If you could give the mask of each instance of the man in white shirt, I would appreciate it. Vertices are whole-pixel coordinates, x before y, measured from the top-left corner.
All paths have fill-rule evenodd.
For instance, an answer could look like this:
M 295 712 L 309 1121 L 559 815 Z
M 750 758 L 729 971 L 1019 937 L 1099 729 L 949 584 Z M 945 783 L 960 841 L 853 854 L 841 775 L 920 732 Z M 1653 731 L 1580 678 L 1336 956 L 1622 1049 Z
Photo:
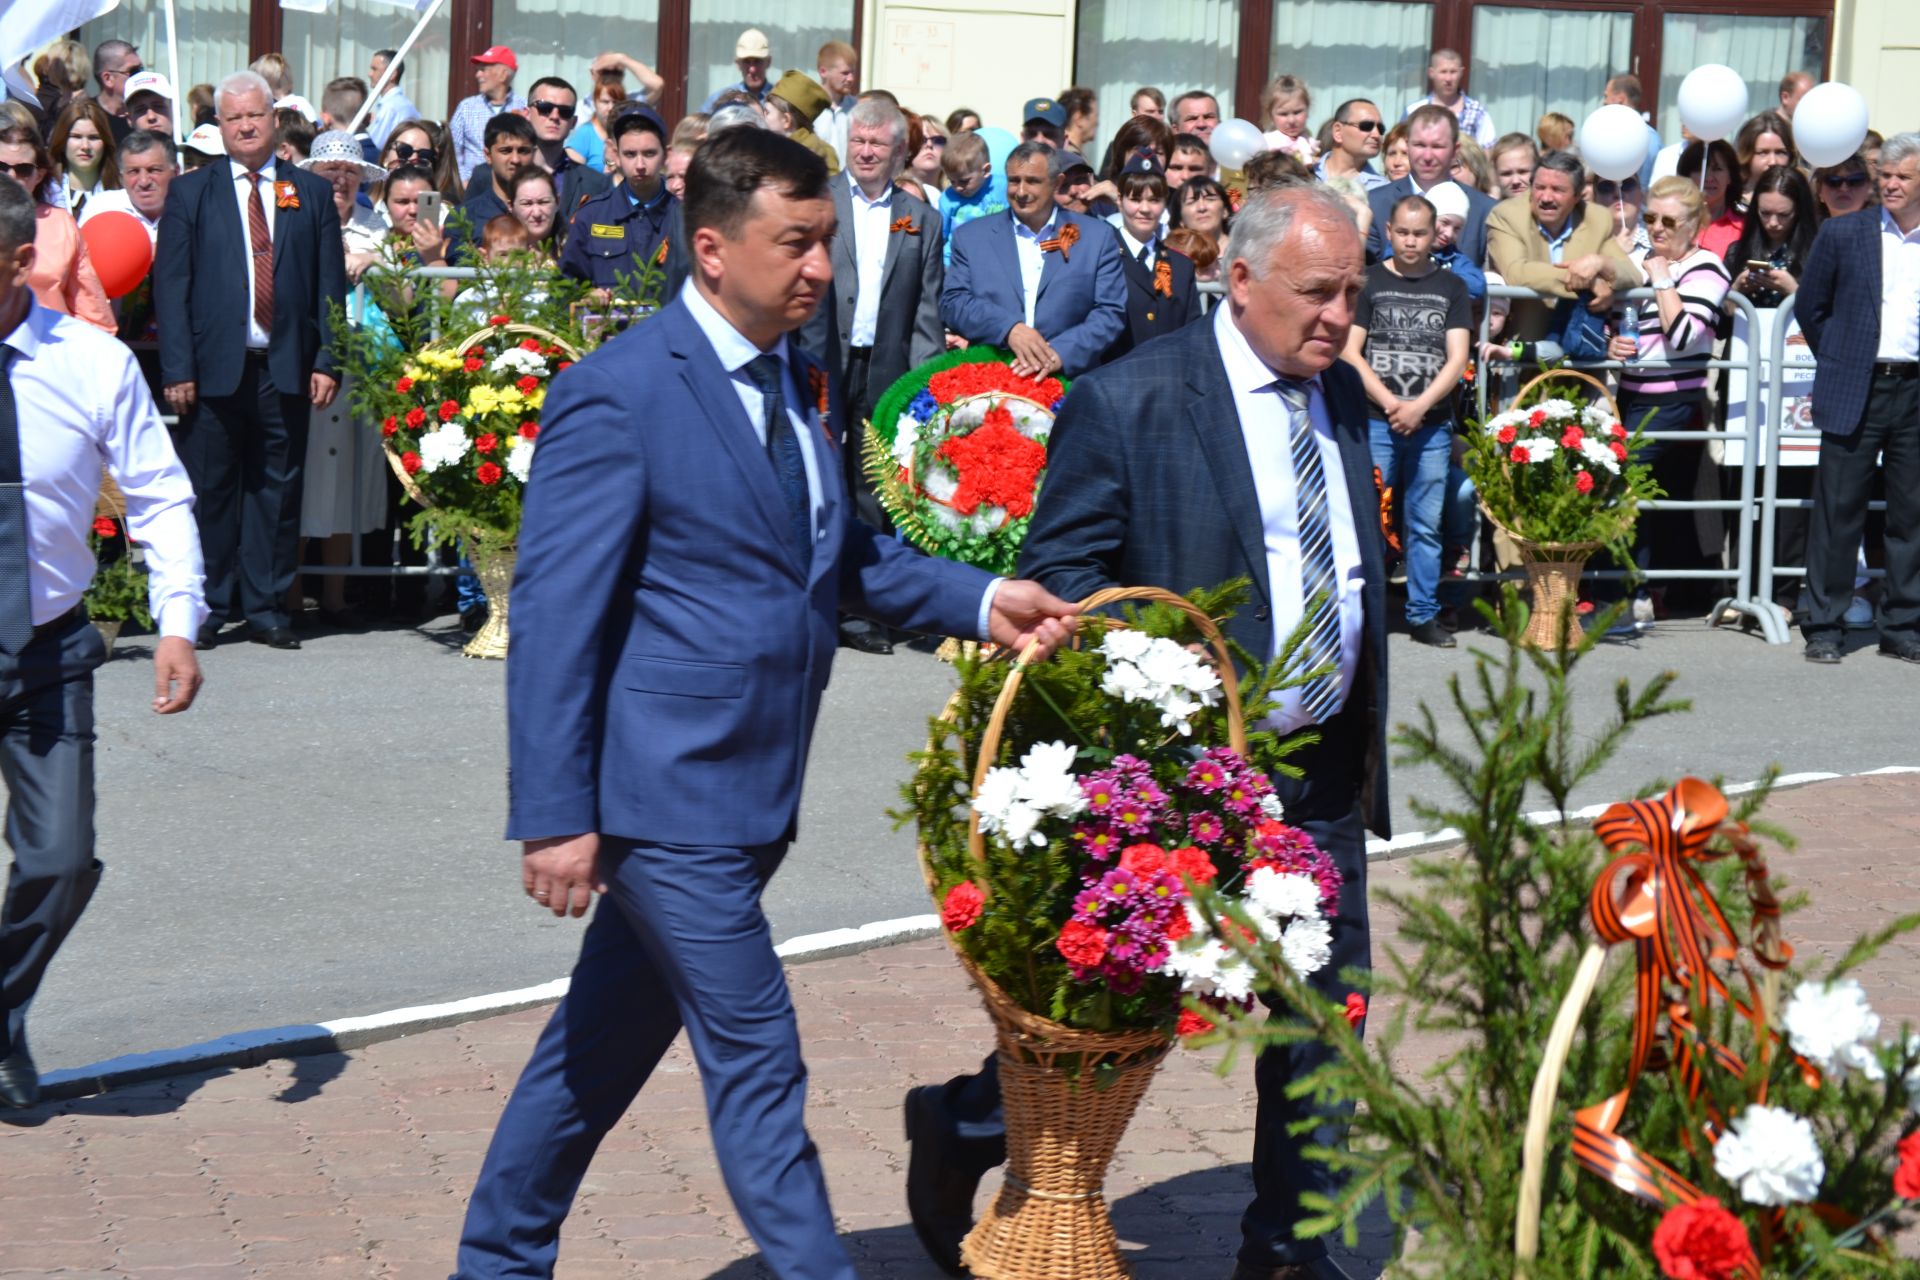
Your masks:
M 26 1011 L 53 956 L 86 907 L 102 871 L 93 847 L 93 671 L 107 656 L 98 632 L 89 625 L 82 599 L 96 569 L 89 540 L 103 463 L 128 503 L 125 532 L 144 547 L 156 630 L 154 711 L 167 715 L 190 707 L 201 681 L 192 642 L 205 611 L 193 492 L 130 352 L 108 334 L 37 305 L 26 280 L 34 257 L 35 203 L 17 184 L 0 183 L 0 750 L 9 796 L 7 836 L 14 854 L 4 910 L 0 910 L 0 1107 L 31 1107 L 38 1099 L 40 1080 L 25 1037 Z
M 169 186 L 178 172 L 170 141 L 145 130 L 134 130 L 117 146 L 116 157 L 122 181 L 121 189 L 103 192 L 89 201 L 79 221 L 82 226 L 102 213 L 115 210 L 130 213 L 144 223 L 151 240 L 156 237 Z

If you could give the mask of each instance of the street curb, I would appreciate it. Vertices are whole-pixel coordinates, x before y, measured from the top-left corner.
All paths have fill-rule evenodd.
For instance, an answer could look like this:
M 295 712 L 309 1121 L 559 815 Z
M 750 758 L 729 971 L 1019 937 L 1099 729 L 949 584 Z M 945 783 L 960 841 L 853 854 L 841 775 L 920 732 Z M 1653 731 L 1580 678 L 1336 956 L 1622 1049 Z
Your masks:
M 210 1070 L 251 1068 L 275 1059 L 348 1051 L 389 1040 L 557 1002 L 567 991 L 568 979 L 561 978 L 540 985 L 447 1002 L 309 1024 L 295 1024 L 233 1034 L 177 1048 L 117 1057 L 81 1067 L 51 1072 L 42 1078 L 42 1098 L 53 1101 L 82 1097 L 153 1080 Z M 923 914 L 794 937 L 774 948 L 789 965 L 843 957 L 879 947 L 937 936 L 941 929 L 937 915 Z M 1433 833 L 1412 833 L 1389 840 L 1368 840 L 1368 863 L 1390 861 L 1458 842 L 1459 831 L 1445 828 Z M 1852 774 L 1812 772 L 1783 775 L 1772 784 L 1777 791 L 1848 778 L 1920 773 L 1920 767 L 1893 766 Z M 1566 815 L 1575 820 L 1597 817 L 1606 806 L 1596 804 Z M 1557 811 L 1539 811 L 1526 816 L 1539 824 L 1558 820 Z M 1756 790 L 1757 782 L 1726 785 L 1727 795 Z

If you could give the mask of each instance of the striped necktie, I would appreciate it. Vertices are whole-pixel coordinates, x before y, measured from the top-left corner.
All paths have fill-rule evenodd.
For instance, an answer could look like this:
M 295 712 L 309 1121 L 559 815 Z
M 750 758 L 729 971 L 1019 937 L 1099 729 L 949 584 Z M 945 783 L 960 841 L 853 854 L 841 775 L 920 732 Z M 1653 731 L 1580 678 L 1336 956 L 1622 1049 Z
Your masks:
M 1301 567 L 1302 597 L 1309 632 L 1300 653 L 1305 670 L 1333 667 L 1331 672 L 1300 687 L 1301 705 L 1312 722 L 1323 722 L 1339 704 L 1341 693 L 1341 636 L 1330 512 L 1325 473 L 1309 407 L 1309 389 L 1307 383 L 1282 378 L 1274 384 L 1289 414 L 1289 445 L 1294 478 L 1297 537 Z

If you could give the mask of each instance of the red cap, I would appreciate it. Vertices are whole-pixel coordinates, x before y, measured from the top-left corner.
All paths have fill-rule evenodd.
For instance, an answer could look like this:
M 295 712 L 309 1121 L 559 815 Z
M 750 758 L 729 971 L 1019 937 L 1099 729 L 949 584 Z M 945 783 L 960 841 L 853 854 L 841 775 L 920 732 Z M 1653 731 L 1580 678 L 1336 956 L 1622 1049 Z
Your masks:
M 492 46 L 469 60 L 474 64 L 495 64 L 504 65 L 517 72 L 518 65 L 516 56 L 511 48 L 506 46 Z

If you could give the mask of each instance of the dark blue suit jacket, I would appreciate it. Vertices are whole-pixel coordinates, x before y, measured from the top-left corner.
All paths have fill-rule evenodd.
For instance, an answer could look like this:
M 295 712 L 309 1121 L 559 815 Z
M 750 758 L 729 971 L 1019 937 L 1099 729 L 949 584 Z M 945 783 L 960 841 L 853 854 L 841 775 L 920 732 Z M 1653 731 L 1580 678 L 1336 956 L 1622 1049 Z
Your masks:
M 789 403 L 807 406 L 822 489 L 821 531 L 805 565 L 782 536 L 782 501 L 772 466 L 711 344 L 683 303 L 675 301 L 555 378 L 545 408 L 520 531 L 508 689 L 511 840 L 595 832 L 653 843 L 748 847 L 784 840 L 793 831 L 810 737 L 837 643 L 837 615 L 842 609 L 915 631 L 973 636 L 989 574 L 914 552 L 853 519 L 837 454 L 839 405 L 820 415 L 807 388 L 818 363 L 790 344 L 795 377 Z
M 1393 254 L 1385 234 L 1392 206 L 1405 196 L 1417 193 L 1411 176 L 1407 175 L 1367 193 L 1373 216 L 1369 228 L 1366 256 L 1369 263 L 1380 261 Z M 1456 248 L 1475 264 L 1485 266 L 1487 253 L 1486 218 L 1498 203 L 1477 189 L 1461 186 L 1468 198 L 1469 210 L 1466 222 L 1456 241 Z
M 1160 295 L 1155 286 L 1155 274 L 1126 252 L 1126 241 L 1120 240 L 1123 271 L 1127 289 L 1126 325 L 1107 354 L 1107 360 L 1116 359 L 1144 343 L 1204 318 L 1197 291 L 1195 270 L 1191 258 L 1160 245 L 1160 257 L 1169 267 L 1171 295 Z
M 1252 596 L 1227 627 L 1232 638 L 1263 662 L 1273 657 L 1272 595 L 1258 495 L 1233 395 L 1211 323 L 1190 324 L 1075 382 L 1050 437 L 1048 469 L 1018 570 L 1067 600 L 1079 600 L 1106 586 L 1156 585 L 1181 594 L 1239 577 L 1253 582 Z M 1360 377 L 1338 360 L 1320 376 L 1343 460 L 1347 490 L 1360 507 L 1352 513 L 1365 575 L 1363 649 L 1357 679 L 1370 729 L 1361 812 L 1370 828 L 1384 836 L 1389 830 L 1385 734 L 1387 698 L 1384 553 L 1371 497 L 1375 492 L 1367 431 L 1367 405 Z
M 1809 252 L 1794 303 L 1794 315 L 1817 359 L 1812 398 L 1813 423 L 1822 431 L 1846 437 L 1858 431 L 1872 380 L 1872 369 L 1879 346 L 1883 287 L 1880 207 L 1875 205 L 1823 223 Z
M 1126 326 L 1126 292 L 1118 240 L 1109 224 L 1061 209 L 1056 213 L 1056 230 L 1070 224 L 1079 227 L 1079 240 L 1063 254 L 1055 250 L 1044 254 L 1032 325 L 1062 358 L 1064 375 L 1073 379 L 1095 367 Z M 940 309 L 946 325 L 972 343 L 1003 346 L 1012 327 L 1025 321 L 1025 306 L 1011 212 L 978 218 L 961 226 L 953 235 Z
M 218 159 L 197 170 L 175 178 L 170 186 L 157 235 L 152 290 L 163 383 L 196 382 L 199 396 L 228 396 L 238 388 L 242 375 L 252 298 L 248 277 L 249 238 L 234 192 L 231 165 Z M 292 182 L 299 208 L 273 210 L 273 312 L 268 365 L 278 392 L 306 398 L 311 372 L 336 373 L 332 344 L 332 305 L 344 305 L 347 284 L 339 221 L 328 182 L 290 164 L 275 164 L 277 181 Z M 262 183 L 262 202 L 276 200 L 274 188 Z

